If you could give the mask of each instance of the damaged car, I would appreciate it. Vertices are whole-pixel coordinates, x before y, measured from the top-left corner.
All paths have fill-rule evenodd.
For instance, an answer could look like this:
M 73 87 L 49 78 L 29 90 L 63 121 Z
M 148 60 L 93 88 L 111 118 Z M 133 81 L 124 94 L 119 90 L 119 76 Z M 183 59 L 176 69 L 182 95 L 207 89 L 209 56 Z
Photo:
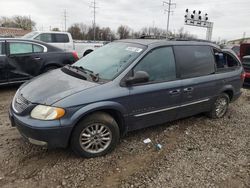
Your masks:
M 4 85 L 24 82 L 32 78 L 50 70 L 56 69 L 64 66 L 68 64 L 72 64 L 78 60 L 78 55 L 74 52 L 65 52 L 62 50 L 42 42 L 30 40 L 20 39 L 16 39 L 0 39 L 0 85 Z

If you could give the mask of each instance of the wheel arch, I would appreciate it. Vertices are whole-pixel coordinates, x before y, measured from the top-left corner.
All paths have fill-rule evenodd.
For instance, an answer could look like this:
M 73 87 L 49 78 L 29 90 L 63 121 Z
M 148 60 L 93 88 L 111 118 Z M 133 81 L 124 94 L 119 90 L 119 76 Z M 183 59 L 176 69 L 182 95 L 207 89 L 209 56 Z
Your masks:
M 220 93 L 226 93 L 229 97 L 229 98 L 231 102 L 234 96 L 234 91 L 233 86 L 229 85 L 226 86 L 222 89 Z
M 92 104 L 84 107 L 79 110 L 73 115 L 72 119 L 74 119 L 73 126 L 73 128 L 70 134 L 70 139 L 72 135 L 72 134 L 78 123 L 87 117 L 95 113 L 100 112 L 106 113 L 113 117 L 117 123 L 119 127 L 120 133 L 120 135 L 122 135 L 126 134 L 127 130 L 127 126 L 125 122 L 125 116 L 124 118 L 125 110 L 120 104 L 112 102 L 108 103 L 107 102 L 105 106 L 103 103 L 105 102 L 103 102 L 96 104 Z
M 83 57 L 94 51 L 94 49 L 88 49 L 84 51 L 83 56 Z
M 42 71 L 42 73 L 49 67 L 55 67 L 59 68 L 63 66 L 56 62 L 48 62 L 50 63 L 46 63 L 42 69 L 41 73 Z

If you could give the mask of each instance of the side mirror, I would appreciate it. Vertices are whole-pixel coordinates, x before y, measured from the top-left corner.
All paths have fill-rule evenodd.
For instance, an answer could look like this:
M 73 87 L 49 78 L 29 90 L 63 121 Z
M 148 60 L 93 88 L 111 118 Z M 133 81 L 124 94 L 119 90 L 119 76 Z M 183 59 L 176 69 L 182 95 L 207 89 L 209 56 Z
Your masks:
M 149 81 L 149 76 L 147 72 L 143 71 L 137 71 L 133 77 L 131 77 L 127 78 L 125 82 L 127 85 L 131 85 L 141 83 L 145 83 Z

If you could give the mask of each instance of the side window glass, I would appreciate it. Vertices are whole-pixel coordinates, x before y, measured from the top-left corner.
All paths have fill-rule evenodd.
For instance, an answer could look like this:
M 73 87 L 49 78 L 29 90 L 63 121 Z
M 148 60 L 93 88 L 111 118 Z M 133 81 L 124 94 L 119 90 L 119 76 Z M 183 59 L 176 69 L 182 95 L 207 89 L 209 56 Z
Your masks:
M 67 34 L 53 34 L 54 38 L 55 41 L 53 42 L 60 43 L 68 43 L 69 42 L 69 38 Z
M 2 48 L 3 43 L 1 41 L 0 44 L 0 55 L 3 55 L 3 46 Z
M 148 73 L 150 78 L 148 79 L 152 82 L 157 81 L 168 81 L 176 79 L 176 69 L 174 56 L 173 52 L 172 47 L 162 47 L 164 48 L 159 48 L 152 51 L 144 57 L 134 69 L 133 71 L 134 73 L 138 71 L 144 71 Z
M 44 48 L 42 46 L 36 45 L 33 44 L 33 52 L 35 53 L 39 53 L 44 52 Z
M 239 63 L 238 62 L 235 58 L 236 57 L 234 57 L 230 54 L 225 54 L 227 63 L 228 68 L 229 67 L 238 67 Z
M 213 55 L 210 47 L 208 46 L 175 46 L 174 48 L 176 56 L 176 60 L 180 70 L 181 78 L 188 78 L 204 76 L 209 75 L 215 73 L 215 64 Z
M 48 33 L 45 33 L 41 34 L 34 39 L 41 41 L 48 43 L 51 43 L 52 41 L 52 35 Z
M 32 53 L 33 51 L 33 49 L 32 44 L 27 43 L 23 43 L 13 42 L 14 43 L 9 43 L 10 50 L 10 54 L 12 55 L 17 54 L 21 54 Z
M 216 50 L 214 50 L 215 59 L 217 68 L 219 70 L 224 70 L 230 68 L 238 67 L 239 66 L 239 62 L 236 59 L 236 58 L 231 55 L 227 53 L 219 52 Z

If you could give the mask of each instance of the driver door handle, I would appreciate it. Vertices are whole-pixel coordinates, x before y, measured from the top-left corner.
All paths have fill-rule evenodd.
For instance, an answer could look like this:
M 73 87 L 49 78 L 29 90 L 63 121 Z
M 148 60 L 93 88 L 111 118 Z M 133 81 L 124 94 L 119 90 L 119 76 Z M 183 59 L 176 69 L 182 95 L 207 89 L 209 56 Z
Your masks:
M 36 57 L 33 59 L 37 60 L 41 60 L 41 58 L 40 57 Z

